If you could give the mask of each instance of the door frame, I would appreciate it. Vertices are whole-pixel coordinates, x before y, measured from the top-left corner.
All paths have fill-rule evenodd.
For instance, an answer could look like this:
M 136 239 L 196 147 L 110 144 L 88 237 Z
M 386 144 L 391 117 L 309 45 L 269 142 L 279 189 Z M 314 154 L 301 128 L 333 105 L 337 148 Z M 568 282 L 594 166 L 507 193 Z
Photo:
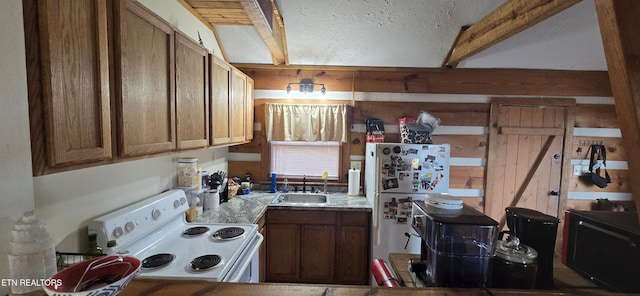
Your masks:
M 575 112 L 576 104 L 575 99 L 561 98 L 491 98 L 490 103 L 489 143 L 487 151 L 487 174 L 485 180 L 485 192 L 484 209 L 491 208 L 492 202 L 491 195 L 493 195 L 491 184 L 491 176 L 495 175 L 495 167 L 491 165 L 492 161 L 496 156 L 495 148 L 498 144 L 498 140 L 496 136 L 490 136 L 498 133 L 498 108 L 502 106 L 527 107 L 528 106 L 553 107 L 562 107 L 565 111 L 565 126 L 563 138 L 563 143 L 561 171 L 561 177 L 559 185 L 558 208 L 557 212 L 555 216 L 560 220 L 560 224 L 564 222 L 564 212 L 566 208 L 569 188 L 568 187 L 572 172 L 571 167 L 571 159 L 573 143 L 573 138 L 575 122 Z M 561 244 L 556 243 L 556 248 Z M 558 227 L 559 231 L 563 227 Z

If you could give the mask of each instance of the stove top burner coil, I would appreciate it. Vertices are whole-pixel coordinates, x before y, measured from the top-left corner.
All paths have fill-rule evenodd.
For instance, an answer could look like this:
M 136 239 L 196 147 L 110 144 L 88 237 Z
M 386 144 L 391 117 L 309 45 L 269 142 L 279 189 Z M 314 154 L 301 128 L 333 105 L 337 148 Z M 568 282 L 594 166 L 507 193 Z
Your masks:
M 222 263 L 222 257 L 218 255 L 203 255 L 192 260 L 189 265 L 192 270 L 197 271 L 207 270 L 215 267 Z
M 174 255 L 166 253 L 161 253 L 159 254 L 153 255 L 146 258 L 142 260 L 142 265 L 140 265 L 144 268 L 157 268 L 162 267 L 170 263 L 175 257 Z
M 213 235 L 214 238 L 223 240 L 227 239 L 234 239 L 239 237 L 243 235 L 245 231 L 244 230 L 243 228 L 237 227 L 228 227 L 217 230 Z
M 205 233 L 210 230 L 208 227 L 202 226 L 198 226 L 196 227 L 192 227 L 187 229 L 182 233 L 186 236 L 196 236 Z

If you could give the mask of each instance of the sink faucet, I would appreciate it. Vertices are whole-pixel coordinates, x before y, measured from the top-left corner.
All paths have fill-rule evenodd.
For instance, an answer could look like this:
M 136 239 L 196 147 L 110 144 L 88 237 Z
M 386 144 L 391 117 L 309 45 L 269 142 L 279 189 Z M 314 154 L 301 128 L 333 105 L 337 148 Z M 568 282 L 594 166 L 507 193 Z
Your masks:
M 303 175 L 303 187 L 302 192 L 305 193 L 306 193 L 306 175 Z
M 324 185 L 323 183 L 324 187 L 324 194 L 327 194 L 327 178 L 324 179 Z

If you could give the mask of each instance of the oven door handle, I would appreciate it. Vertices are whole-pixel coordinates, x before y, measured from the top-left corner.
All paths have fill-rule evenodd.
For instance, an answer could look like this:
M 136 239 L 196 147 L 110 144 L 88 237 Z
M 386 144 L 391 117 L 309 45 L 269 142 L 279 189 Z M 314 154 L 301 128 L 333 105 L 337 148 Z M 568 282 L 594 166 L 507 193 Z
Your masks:
M 260 247 L 263 240 L 263 236 L 259 233 L 257 233 L 256 236 L 237 260 L 231 269 L 228 274 L 227 279 L 223 280 L 225 282 L 239 282 L 244 273 L 244 272 L 251 262 L 254 255 L 258 252 Z

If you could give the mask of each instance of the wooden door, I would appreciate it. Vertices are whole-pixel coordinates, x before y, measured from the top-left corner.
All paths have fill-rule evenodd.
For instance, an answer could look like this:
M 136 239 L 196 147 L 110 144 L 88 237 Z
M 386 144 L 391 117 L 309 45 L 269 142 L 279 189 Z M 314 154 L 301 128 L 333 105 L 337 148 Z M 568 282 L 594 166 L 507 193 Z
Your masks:
M 42 84 L 45 127 L 40 132 L 46 132 L 47 154 L 48 166 L 56 166 L 61 164 L 80 163 L 112 158 L 110 88 L 107 23 L 107 1 L 87 1 L 83 0 L 67 1 L 38 1 L 38 7 L 40 34 L 40 49 L 42 61 Z
M 231 82 L 232 88 L 231 97 L 231 142 L 236 143 L 243 142 L 245 141 L 246 107 L 246 102 L 247 78 L 245 74 L 234 68 L 232 68 L 232 77 Z
M 225 62 L 211 55 L 210 60 L 211 75 L 210 76 L 211 81 L 210 85 L 211 91 L 211 104 L 210 109 L 211 119 L 211 145 L 217 145 L 226 144 L 231 142 L 230 120 L 231 116 L 230 102 L 231 96 L 231 66 Z
M 336 253 L 335 247 L 336 225 L 301 225 L 301 232 L 300 269 L 300 277 L 303 282 L 312 283 L 335 283 Z
M 140 155 L 175 150 L 176 146 L 175 131 L 175 58 L 174 31 L 172 27 L 140 4 L 131 0 L 120 0 L 117 5 L 116 22 L 116 55 L 117 81 L 120 85 L 118 95 L 118 138 L 120 154 L 124 156 Z
M 209 120 L 208 55 L 207 49 L 196 43 L 192 40 L 182 34 L 176 33 L 176 125 L 177 149 L 199 148 L 209 146 Z
M 491 101 L 490 140 L 488 153 L 485 201 L 485 214 L 500 222 L 502 227 L 505 222 L 505 207 L 515 206 L 533 209 L 560 218 L 566 202 L 568 178 L 573 133 L 575 101 L 571 99 L 516 99 L 500 98 Z

